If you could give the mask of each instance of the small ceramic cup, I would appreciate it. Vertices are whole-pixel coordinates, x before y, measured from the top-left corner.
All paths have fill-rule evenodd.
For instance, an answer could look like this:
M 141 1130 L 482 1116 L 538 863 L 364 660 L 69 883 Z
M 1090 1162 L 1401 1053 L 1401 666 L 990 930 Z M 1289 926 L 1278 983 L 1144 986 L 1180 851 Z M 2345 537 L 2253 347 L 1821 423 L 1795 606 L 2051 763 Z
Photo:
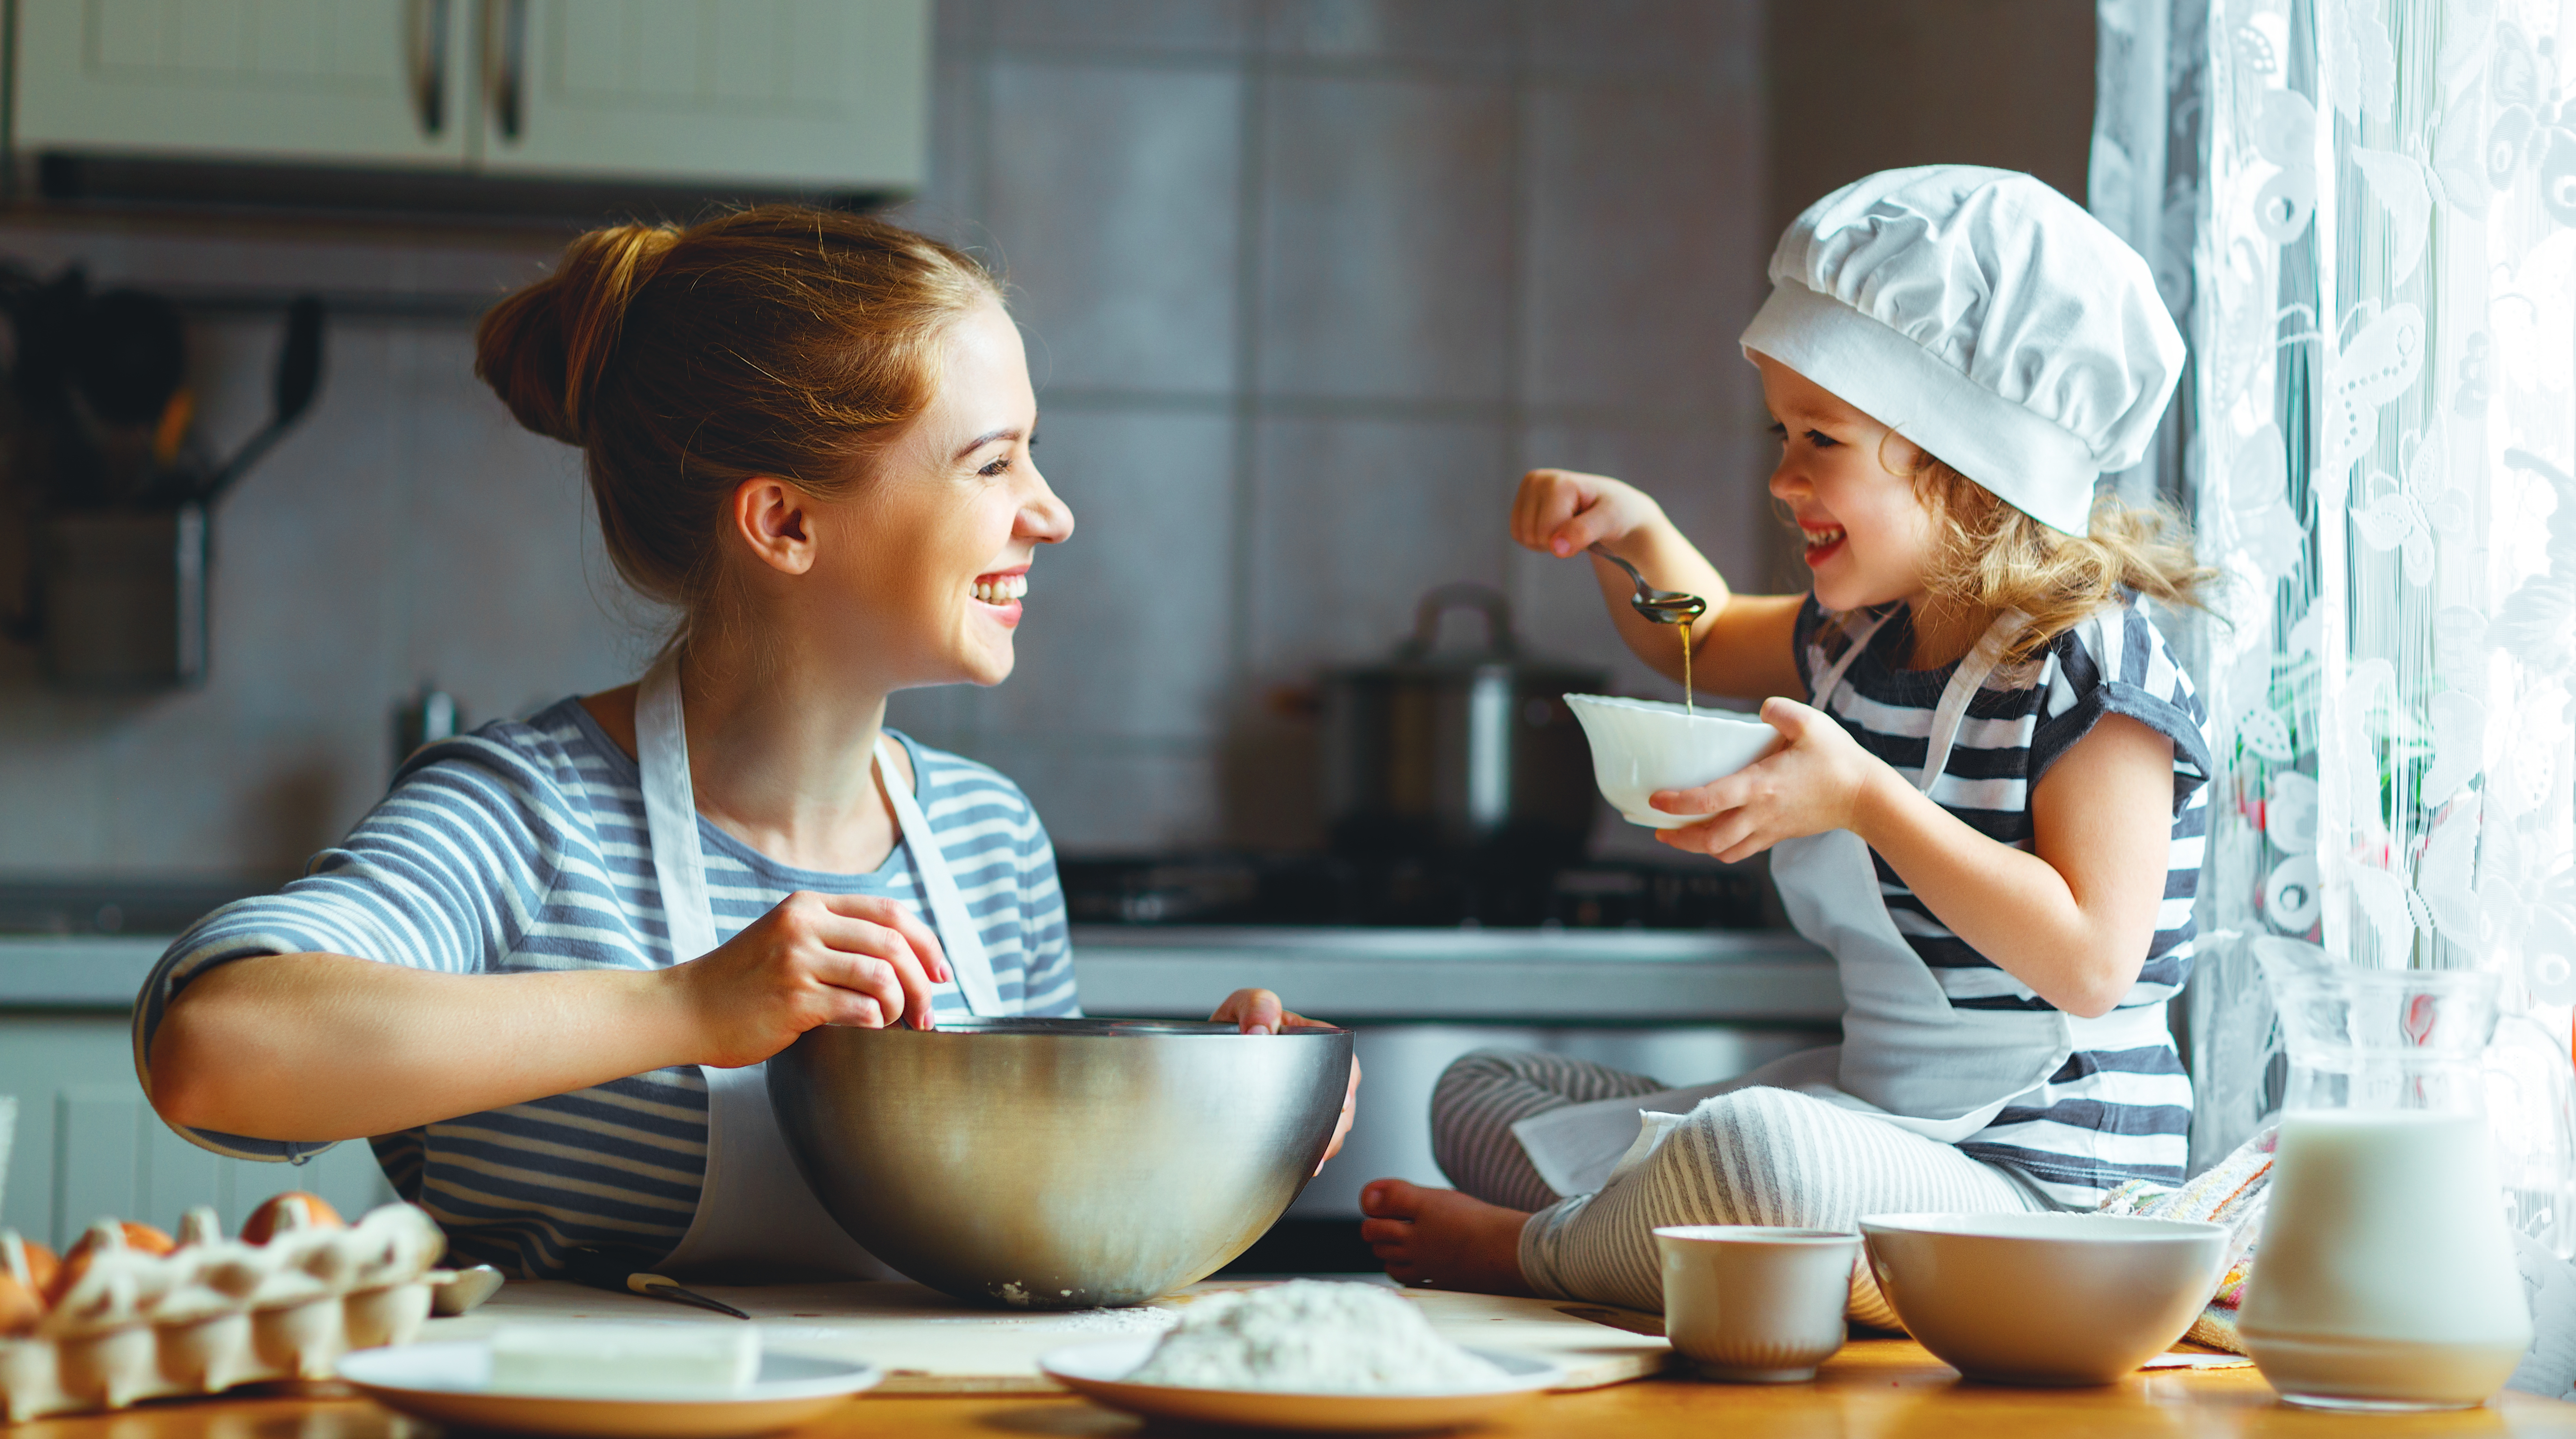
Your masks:
M 1704 1377 L 1733 1382 L 1776 1383 L 1812 1380 L 1818 1364 L 1838 1351 L 1846 1338 L 1844 1315 L 1861 1241 L 1857 1234 L 1815 1229 L 1750 1226 L 1672 1226 L 1652 1231 L 1661 1254 L 1667 1336 Z

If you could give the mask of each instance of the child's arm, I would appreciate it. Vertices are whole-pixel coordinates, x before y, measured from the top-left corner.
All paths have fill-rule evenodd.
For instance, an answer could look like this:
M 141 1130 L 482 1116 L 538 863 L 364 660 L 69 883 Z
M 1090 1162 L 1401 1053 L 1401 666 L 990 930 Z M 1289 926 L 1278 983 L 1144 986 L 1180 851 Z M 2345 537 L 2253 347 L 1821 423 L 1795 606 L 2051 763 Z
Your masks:
M 1545 468 L 1525 475 L 1512 508 L 1512 537 L 1526 548 L 1563 557 L 1575 556 L 1597 541 L 1630 562 L 1656 587 L 1700 595 L 1710 607 L 1693 628 L 1693 671 L 1699 689 L 1745 700 L 1803 693 L 1792 649 L 1795 619 L 1803 596 L 1735 595 L 1711 563 L 1679 533 L 1652 498 L 1617 479 Z M 1634 585 L 1621 570 L 1596 556 L 1590 559 L 1613 621 L 1629 648 L 1651 666 L 1678 682 L 1683 676 L 1677 627 L 1647 623 L 1629 604 Z
M 1700 789 L 1661 792 L 1652 801 L 1668 813 L 1712 815 L 1706 823 L 1658 833 L 1665 844 L 1737 861 L 1785 839 L 1844 827 L 1857 833 L 1956 936 L 2052 1004 L 2081 1017 L 2110 1011 L 2135 983 L 2154 932 L 2167 877 L 2173 797 L 2173 744 L 2155 729 L 2122 715 L 2106 715 L 2051 768 L 2032 790 L 2033 845 L 2027 853 L 1986 837 L 1921 793 L 1910 780 L 1863 750 L 1831 717 L 1803 705 L 1774 698 L 1762 713 L 1789 740 L 1786 749 Z

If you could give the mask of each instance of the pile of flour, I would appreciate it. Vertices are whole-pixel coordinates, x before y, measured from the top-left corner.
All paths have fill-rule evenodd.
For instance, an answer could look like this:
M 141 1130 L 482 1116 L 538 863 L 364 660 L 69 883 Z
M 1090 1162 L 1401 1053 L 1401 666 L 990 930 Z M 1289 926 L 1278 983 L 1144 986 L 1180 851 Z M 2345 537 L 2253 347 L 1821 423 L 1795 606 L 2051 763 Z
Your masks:
M 1509 1375 L 1439 1336 L 1415 1306 L 1381 1285 L 1292 1280 L 1270 1287 L 1218 1294 L 1192 1303 L 1128 1382 L 1200 1388 L 1320 1394 L 1421 1394 L 1483 1388 L 1504 1382 Z

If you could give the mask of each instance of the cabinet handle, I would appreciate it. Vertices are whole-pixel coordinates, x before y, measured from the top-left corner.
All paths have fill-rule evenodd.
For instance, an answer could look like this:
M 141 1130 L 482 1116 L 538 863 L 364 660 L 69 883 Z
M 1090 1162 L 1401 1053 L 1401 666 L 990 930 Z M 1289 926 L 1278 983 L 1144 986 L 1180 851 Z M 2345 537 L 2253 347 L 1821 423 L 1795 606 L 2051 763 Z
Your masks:
M 514 143 L 521 139 L 524 125 L 527 0 L 484 0 L 484 52 L 489 103 L 501 138 Z
M 420 130 L 425 137 L 437 137 L 444 129 L 450 0 L 407 0 L 405 34 L 414 104 Z

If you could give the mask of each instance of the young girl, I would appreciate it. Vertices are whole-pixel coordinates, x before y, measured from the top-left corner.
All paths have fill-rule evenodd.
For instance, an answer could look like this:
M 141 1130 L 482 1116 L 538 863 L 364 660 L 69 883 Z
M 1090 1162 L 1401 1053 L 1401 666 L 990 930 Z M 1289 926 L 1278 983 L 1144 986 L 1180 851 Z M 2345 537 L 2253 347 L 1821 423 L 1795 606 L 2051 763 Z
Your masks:
M 1521 545 L 1566 558 L 1596 543 L 1634 562 L 1654 584 L 1709 598 L 1692 636 L 1701 684 L 1758 700 L 1781 745 L 1760 763 L 1704 787 L 1656 795 L 1659 809 L 1704 820 L 1658 834 L 1664 843 L 1731 862 L 1766 850 L 1792 922 L 1835 955 L 1847 1003 L 1843 1045 L 1794 1056 L 1728 1084 L 1671 1092 L 1653 1079 L 1545 1056 L 1485 1051 L 1453 1065 L 1435 1098 L 1435 1147 L 1460 1194 L 1381 1180 L 1364 1192 L 1365 1234 L 1397 1278 L 1661 1308 L 1654 1226 L 1695 1222 L 1851 1227 L 1861 1215 L 1889 1211 L 2089 1208 L 2124 1180 L 2180 1181 L 2192 1098 L 2163 1013 L 2187 975 L 2209 768 L 2203 708 L 2138 597 L 2188 603 L 2205 575 L 2153 515 L 2094 498 L 2096 477 L 2138 463 L 2176 384 L 2184 349 L 2143 261 L 2084 211 L 2025 174 L 1949 166 L 1880 173 L 1826 197 L 1789 228 L 1770 265 L 1775 291 L 1741 340 L 1760 377 L 1782 451 L 1769 487 L 1804 535 L 1811 594 L 1738 596 L 1643 492 L 1604 477 L 1541 469 L 1522 481 L 1511 523 Z M 1632 650 L 1677 676 L 1678 636 L 1634 617 L 1625 576 L 1595 560 L 1606 603 Z M 1855 1273 L 1852 1316 L 1882 1326 L 1896 1321 L 1864 1268 Z
M 396 1190 L 438 1218 L 457 1257 L 536 1278 L 561 1272 L 576 1248 L 725 1282 L 885 1273 L 823 1210 L 795 1172 L 767 1100 L 761 1063 L 816 1025 L 929 1027 L 949 1017 L 1078 1013 L 1063 903 L 1048 837 L 1024 794 L 997 771 L 883 730 L 887 695 L 900 688 L 1006 679 L 1033 558 L 1074 529 L 1032 458 L 1037 413 L 1021 340 L 994 281 L 970 257 L 922 236 L 853 215 L 782 206 L 731 214 L 685 229 L 623 224 L 579 237 L 550 277 L 501 301 L 478 332 L 477 371 L 527 428 L 581 448 L 605 546 L 622 577 L 678 613 L 678 633 L 642 679 L 422 749 L 377 808 L 285 891 L 222 908 L 179 939 L 146 982 L 135 1012 L 137 1070 L 161 1117 L 201 1144 L 244 1159 L 296 1159 L 333 1141 L 367 1136 Z M 1297 1022 L 1268 991 L 1239 991 L 1218 1012 L 1251 1032 Z

